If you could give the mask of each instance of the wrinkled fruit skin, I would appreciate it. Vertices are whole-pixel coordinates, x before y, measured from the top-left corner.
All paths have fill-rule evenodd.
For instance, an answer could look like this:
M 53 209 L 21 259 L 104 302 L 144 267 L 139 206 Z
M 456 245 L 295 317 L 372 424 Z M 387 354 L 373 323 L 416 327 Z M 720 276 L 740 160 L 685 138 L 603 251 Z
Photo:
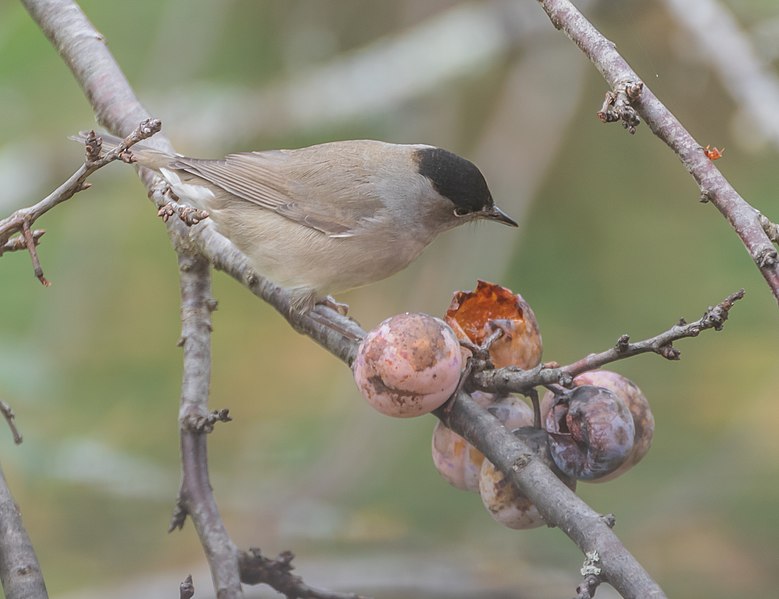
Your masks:
M 554 462 L 564 474 L 582 480 L 594 480 L 611 474 L 626 462 L 633 449 L 635 430 L 632 415 L 623 401 L 609 389 L 586 385 L 577 387 L 558 398 L 546 415 L 545 423 L 549 436 L 549 449 Z
M 432 456 L 435 467 L 445 480 L 458 489 L 476 492 L 479 490 L 479 477 L 484 459 L 484 455 L 459 435 L 449 429 L 439 421 L 434 428 L 432 443 Z M 524 401 L 512 396 L 496 399 L 494 395 L 481 392 L 474 392 L 471 397 L 480 405 L 488 410 L 510 430 L 533 425 L 533 411 Z
M 574 386 L 594 385 L 608 389 L 617 395 L 627 406 L 630 411 L 634 425 L 634 442 L 632 451 L 623 464 L 613 472 L 593 479 L 588 482 L 605 482 L 613 479 L 623 474 L 640 461 L 650 449 L 654 433 L 655 421 L 647 398 L 631 380 L 615 372 L 606 370 L 595 370 L 580 374 L 573 379 Z M 542 422 L 546 420 L 547 415 L 556 400 L 555 394 L 548 390 L 541 403 Z
M 485 459 L 481 469 L 479 481 L 479 491 L 483 504 L 494 520 L 511 529 L 530 529 L 542 526 L 546 523 L 534 504 L 514 487 L 501 471 L 495 468 L 489 460 Z M 575 490 L 577 480 L 560 475 L 544 446 L 546 442 L 546 435 L 542 430 L 531 428 L 525 428 L 518 431 L 523 433 L 523 439 L 536 450 L 536 454 L 554 471 L 569 488 Z
M 650 449 L 654 434 L 655 422 L 648 400 L 639 388 L 629 379 L 615 372 L 606 370 L 597 370 L 583 373 L 574 378 L 574 386 L 593 385 L 603 387 L 610 390 L 625 402 L 631 413 L 635 429 L 633 449 L 626 461 L 612 473 L 594 480 L 591 482 L 605 482 L 613 479 L 623 474 L 641 460 Z
M 428 413 L 445 403 L 457 388 L 462 367 L 462 357 L 458 340 L 452 330 L 440 319 L 421 313 L 405 313 L 386 319 L 368 334 L 359 346 L 353 369 L 355 381 L 363 396 L 375 409 L 387 415 L 398 417 L 412 417 Z
M 490 346 L 489 352 L 491 361 L 496 368 L 515 366 L 526 370 L 540 364 L 542 352 L 542 341 L 537 321 L 532 309 L 520 294 L 514 294 L 509 289 L 483 281 L 478 281 L 476 290 L 469 292 L 460 291 L 455 293 L 446 314 L 445 319 L 459 338 L 480 345 L 498 328 L 504 334 Z

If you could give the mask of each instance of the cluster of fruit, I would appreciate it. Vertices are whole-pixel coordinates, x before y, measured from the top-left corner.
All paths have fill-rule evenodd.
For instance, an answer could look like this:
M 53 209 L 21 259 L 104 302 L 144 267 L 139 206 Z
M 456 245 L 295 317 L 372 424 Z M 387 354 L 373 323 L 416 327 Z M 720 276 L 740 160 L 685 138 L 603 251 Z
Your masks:
M 387 319 L 365 337 L 353 365 L 355 380 L 365 399 L 380 412 L 400 418 L 426 414 L 441 406 L 458 388 L 464 362 L 477 347 L 483 349 L 496 369 L 511 366 L 527 370 L 541 364 L 542 342 L 535 315 L 522 296 L 500 286 L 480 281 L 475 292 L 456 292 L 444 321 L 425 314 L 403 314 Z M 534 412 L 526 402 L 514 396 L 475 392 L 471 396 L 511 431 L 521 431 L 525 440 L 536 447 L 537 453 L 566 485 L 575 491 L 577 481 L 602 482 L 618 477 L 640 461 L 650 448 L 655 424 L 646 396 L 629 379 L 608 370 L 593 370 L 575 376 L 570 390 L 554 385 L 541 400 L 541 422 L 534 422 Z M 478 492 L 492 517 L 509 528 L 524 529 L 544 525 L 544 520 L 534 505 L 510 484 L 479 450 L 439 422 L 434 429 L 432 447 L 434 464 L 443 477 L 456 488 Z

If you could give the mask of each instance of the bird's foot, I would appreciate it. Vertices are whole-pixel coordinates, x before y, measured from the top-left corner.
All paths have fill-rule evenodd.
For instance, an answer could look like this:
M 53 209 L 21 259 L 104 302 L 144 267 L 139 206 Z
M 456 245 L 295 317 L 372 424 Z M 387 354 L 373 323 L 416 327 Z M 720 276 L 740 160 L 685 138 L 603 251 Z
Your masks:
M 317 301 L 316 303 L 319 305 L 323 305 L 335 311 L 342 316 L 347 316 L 349 308 L 348 304 L 338 302 L 331 296 L 329 295 L 324 298 Z

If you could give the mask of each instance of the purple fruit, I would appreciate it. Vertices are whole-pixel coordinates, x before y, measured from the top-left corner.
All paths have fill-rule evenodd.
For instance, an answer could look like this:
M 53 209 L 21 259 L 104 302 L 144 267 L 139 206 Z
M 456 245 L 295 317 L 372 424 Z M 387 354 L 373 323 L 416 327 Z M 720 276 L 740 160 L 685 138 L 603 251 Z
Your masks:
M 633 450 L 635 435 L 635 428 L 630 410 L 616 394 L 605 388 L 585 384 L 558 396 L 546 415 L 545 423 L 549 438 L 549 450 L 556 465 L 565 474 L 581 480 L 593 480 L 609 475 L 620 467 L 628 458 Z

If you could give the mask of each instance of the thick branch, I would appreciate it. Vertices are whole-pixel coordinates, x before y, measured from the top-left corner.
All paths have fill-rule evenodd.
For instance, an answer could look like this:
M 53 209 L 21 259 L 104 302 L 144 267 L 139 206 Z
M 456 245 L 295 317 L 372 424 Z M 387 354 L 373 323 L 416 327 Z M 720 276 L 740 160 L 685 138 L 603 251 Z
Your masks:
M 41 570 L 29 537 L 23 525 L 20 512 L 11 494 L 1 470 L 0 473 L 0 579 L 6 599 L 46 599 L 48 595 Z
M 585 554 L 596 551 L 600 557 L 604 577 L 623 597 L 647 599 L 665 597 L 663 591 L 625 547 L 611 529 L 612 521 L 594 511 L 550 471 L 533 452 L 526 443 L 503 427 L 496 418 L 477 404 L 466 394 L 461 392 L 450 404 L 437 411 L 437 415 L 450 428 L 462 436 L 482 452 L 498 468 L 535 504 L 547 523 L 559 527 Z
M 654 133 L 672 149 L 693 177 L 700 188 L 701 197 L 715 205 L 726 219 L 742 241 L 772 292 L 779 303 L 779 260 L 775 249 L 760 223 L 760 213 L 743 199 L 706 155 L 701 146 L 666 107 L 658 99 L 645 84 L 642 89 L 636 98 L 631 98 L 633 106 Z M 615 92 L 640 83 L 640 78 L 617 51 L 615 45 L 600 33 L 568 0 L 539 0 L 555 27 L 562 30 L 590 59 Z

